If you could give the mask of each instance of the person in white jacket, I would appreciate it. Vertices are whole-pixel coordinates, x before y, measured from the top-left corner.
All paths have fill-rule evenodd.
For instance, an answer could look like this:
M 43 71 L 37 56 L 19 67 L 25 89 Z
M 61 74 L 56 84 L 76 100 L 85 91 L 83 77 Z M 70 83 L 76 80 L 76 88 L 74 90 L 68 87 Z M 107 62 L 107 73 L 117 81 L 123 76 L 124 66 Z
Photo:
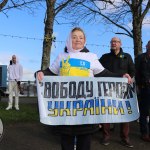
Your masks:
M 12 59 L 10 62 L 10 65 L 8 67 L 8 79 L 9 83 L 8 81 L 9 98 L 8 107 L 5 109 L 8 110 L 12 109 L 13 103 L 13 93 L 15 93 L 15 109 L 18 110 L 19 110 L 19 91 L 18 84 L 20 84 L 21 79 L 22 81 L 23 72 L 23 68 L 21 64 L 19 64 L 18 60 L 15 54 L 14 56 L 13 54 Z

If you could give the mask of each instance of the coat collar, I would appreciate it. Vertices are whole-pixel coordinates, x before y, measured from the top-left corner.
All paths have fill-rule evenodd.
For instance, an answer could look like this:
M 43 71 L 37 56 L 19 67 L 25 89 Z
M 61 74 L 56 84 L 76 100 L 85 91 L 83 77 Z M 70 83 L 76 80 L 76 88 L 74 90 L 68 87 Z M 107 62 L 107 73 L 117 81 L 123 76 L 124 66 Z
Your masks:
M 85 52 L 86 53 L 90 51 L 85 47 L 79 52 Z M 64 48 L 66 49 L 64 49 L 67 54 L 68 52 L 67 51 L 67 47 Z
M 116 56 L 113 50 L 111 48 L 111 54 L 119 58 L 125 58 L 125 55 L 122 48 L 120 48 L 120 51 Z

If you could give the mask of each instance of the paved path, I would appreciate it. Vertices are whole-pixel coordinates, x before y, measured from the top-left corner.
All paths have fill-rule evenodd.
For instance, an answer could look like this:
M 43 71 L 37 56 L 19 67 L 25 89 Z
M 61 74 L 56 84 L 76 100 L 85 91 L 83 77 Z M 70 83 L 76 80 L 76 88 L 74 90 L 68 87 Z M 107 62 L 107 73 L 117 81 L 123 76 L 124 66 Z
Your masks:
M 16 123 L 14 124 L 6 125 L 4 137 L 0 144 L 0 150 L 61 150 L 60 147 L 60 140 L 59 135 L 55 134 L 52 132 L 52 128 L 49 126 L 43 125 L 40 123 Z M 112 131 L 112 135 L 111 144 L 107 146 L 104 146 L 100 144 L 101 139 L 102 135 L 102 132 L 100 131 L 93 135 L 92 140 L 92 146 L 91 150 L 125 150 L 130 149 L 120 144 L 119 133 L 119 127 L 120 126 L 116 125 L 115 131 Z M 138 124 L 137 122 L 133 122 L 132 124 L 131 122 L 131 128 L 130 137 L 131 141 L 134 145 L 134 146 L 133 150 L 149 150 L 150 148 L 150 143 L 144 142 L 140 139 L 140 135 L 138 129 Z
M 5 126 L 5 132 L 4 137 L 0 144 L 0 150 L 61 150 L 60 145 L 60 140 L 59 135 L 54 134 L 52 128 L 49 126 L 44 125 L 38 122 L 33 122 L 35 123 L 20 123 L 10 124 Z M 101 145 L 102 132 L 100 131 L 94 134 L 92 138 L 92 146 L 91 150 L 125 150 L 130 149 L 120 144 L 119 131 L 119 124 L 116 124 L 116 126 L 115 131 L 111 131 L 112 136 L 110 145 L 106 146 Z M 132 144 L 133 142 L 134 148 L 131 149 L 133 150 L 149 150 L 150 148 L 150 143 L 146 142 L 143 142 L 140 138 L 139 125 L 136 121 L 131 123 L 130 124 L 130 137 Z M 37 98 L 29 98 L 25 97 L 27 98 L 22 98 L 20 99 L 20 103 L 37 103 Z M 7 99 L 2 99 L 2 101 L 6 101 L 9 99 L 5 98 Z

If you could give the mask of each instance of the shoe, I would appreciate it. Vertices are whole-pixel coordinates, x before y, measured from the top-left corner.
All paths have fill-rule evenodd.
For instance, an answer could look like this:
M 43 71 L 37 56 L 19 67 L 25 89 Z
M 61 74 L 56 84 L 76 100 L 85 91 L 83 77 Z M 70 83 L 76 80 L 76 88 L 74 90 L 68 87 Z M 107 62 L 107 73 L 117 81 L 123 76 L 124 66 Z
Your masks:
M 143 135 L 141 138 L 142 140 L 146 142 L 150 142 L 150 137 L 146 135 Z
M 17 107 L 16 105 L 15 108 L 18 112 L 19 108 L 18 105 Z
M 20 94 L 20 95 L 24 95 L 24 93 L 21 89 Z
M 9 106 L 5 109 L 8 110 L 12 109 L 12 106 Z
M 109 140 L 105 140 L 105 138 L 102 142 L 103 145 L 108 146 L 110 144 Z
M 128 141 L 123 140 L 122 139 L 121 144 L 127 147 L 131 148 L 135 147 Z

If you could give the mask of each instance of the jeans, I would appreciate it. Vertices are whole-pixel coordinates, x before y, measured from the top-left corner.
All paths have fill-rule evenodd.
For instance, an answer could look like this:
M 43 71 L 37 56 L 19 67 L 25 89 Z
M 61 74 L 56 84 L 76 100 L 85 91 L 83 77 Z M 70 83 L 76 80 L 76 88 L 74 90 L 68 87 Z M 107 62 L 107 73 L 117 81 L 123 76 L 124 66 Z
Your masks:
M 76 145 L 76 150 L 90 150 L 91 144 L 91 135 L 87 134 L 83 135 L 77 135 L 76 138 L 77 138 Z M 62 150 L 74 150 L 75 136 L 71 135 L 61 135 L 61 144 Z
M 129 141 L 129 136 L 128 138 L 129 130 L 129 123 L 120 123 L 120 136 L 123 141 Z M 105 123 L 107 124 L 103 124 L 103 136 L 104 140 L 109 140 L 110 138 L 110 123 Z
M 18 86 L 16 81 L 9 81 L 8 87 L 9 89 L 9 104 L 8 102 L 9 106 L 12 106 L 13 102 L 13 95 L 15 92 L 15 107 L 18 107 L 19 103 L 19 91 Z

